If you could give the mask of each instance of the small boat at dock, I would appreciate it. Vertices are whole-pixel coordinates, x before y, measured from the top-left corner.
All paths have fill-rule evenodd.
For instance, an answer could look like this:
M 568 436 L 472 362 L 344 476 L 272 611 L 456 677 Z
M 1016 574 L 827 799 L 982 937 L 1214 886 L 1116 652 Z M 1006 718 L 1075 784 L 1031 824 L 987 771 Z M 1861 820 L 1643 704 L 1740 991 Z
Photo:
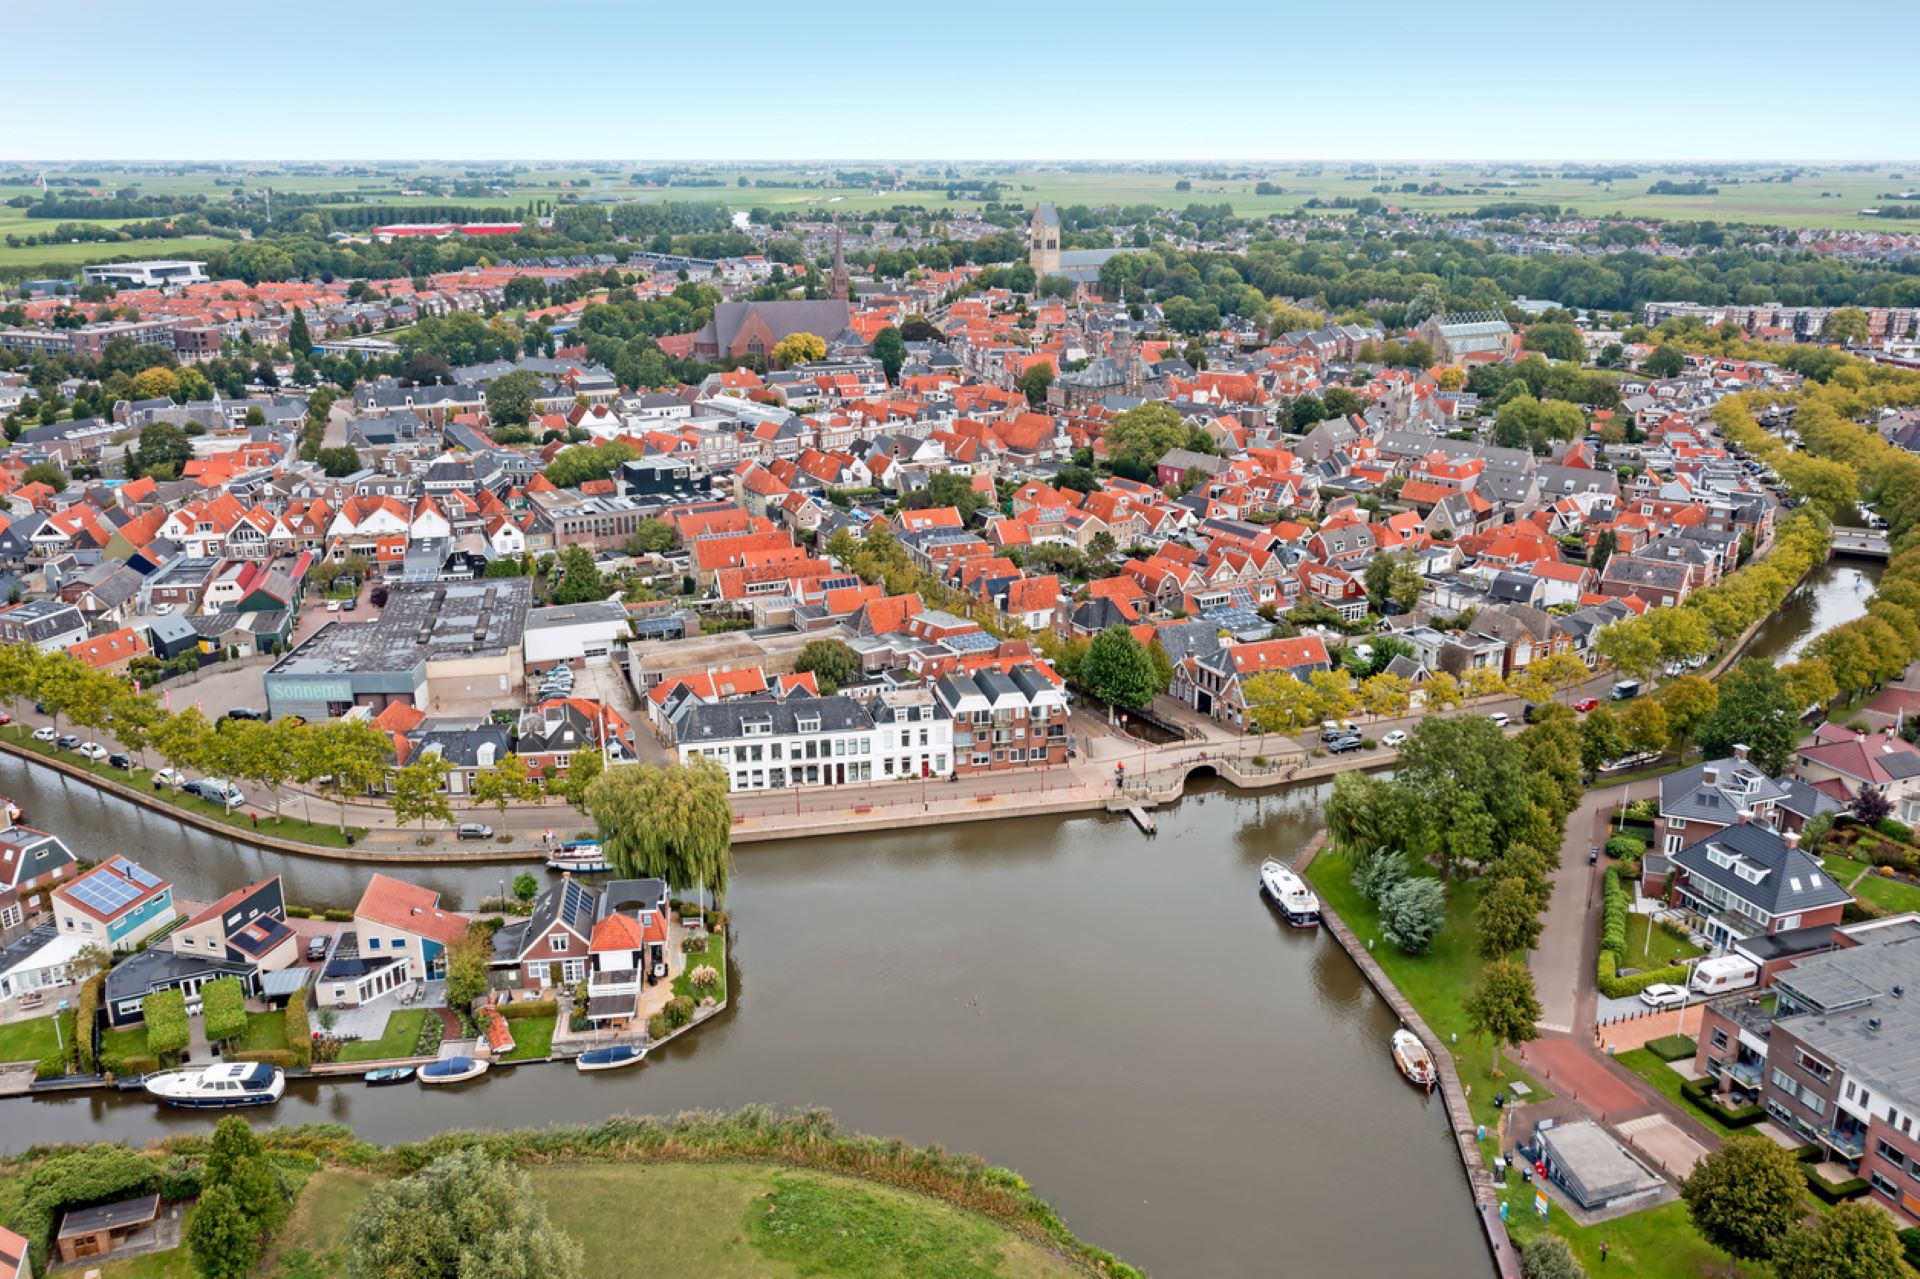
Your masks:
M 1320 903 L 1317 896 L 1294 871 L 1277 860 L 1269 859 L 1262 863 L 1260 874 L 1262 888 L 1289 925 L 1300 928 L 1316 928 L 1320 921 Z
M 1395 1031 L 1391 1039 L 1391 1050 L 1396 1065 L 1410 1081 L 1424 1088 L 1432 1089 L 1437 1080 L 1437 1069 L 1432 1056 L 1422 1042 L 1410 1031 L 1403 1028 Z
M 572 841 L 562 845 L 545 858 L 545 865 L 550 869 L 582 874 L 609 872 L 612 867 L 599 843 L 592 841 Z
M 622 1044 L 588 1051 L 575 1059 L 576 1069 L 581 1073 L 614 1070 L 639 1064 L 646 1057 L 646 1050 L 633 1045 Z
M 201 1070 L 182 1070 L 151 1076 L 142 1082 L 149 1095 L 169 1106 L 191 1109 L 223 1109 L 267 1106 L 276 1103 L 284 1093 L 285 1071 L 264 1063 L 217 1064 Z
M 417 1072 L 417 1078 L 422 1085 L 436 1085 L 458 1083 L 477 1078 L 488 1070 L 489 1062 L 483 1059 L 463 1056 L 455 1056 L 420 1067 Z
M 371 1087 L 392 1086 L 407 1082 L 415 1078 L 417 1072 L 414 1066 L 381 1068 L 368 1071 L 362 1076 L 364 1083 Z

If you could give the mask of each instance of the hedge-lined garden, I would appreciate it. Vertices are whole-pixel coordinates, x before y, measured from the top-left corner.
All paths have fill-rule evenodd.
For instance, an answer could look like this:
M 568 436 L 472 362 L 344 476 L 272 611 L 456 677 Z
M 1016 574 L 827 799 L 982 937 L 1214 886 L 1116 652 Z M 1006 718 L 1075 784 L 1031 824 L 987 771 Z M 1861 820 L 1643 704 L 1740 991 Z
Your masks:
M 1638 994 L 1653 984 L 1683 984 L 1688 976 L 1685 964 L 1661 966 L 1624 976 L 1618 975 L 1622 960 L 1627 954 L 1627 923 L 1631 905 L 1631 896 L 1622 881 L 1618 868 L 1609 867 L 1604 875 L 1601 945 L 1597 967 L 1597 988 L 1602 995 L 1611 998 L 1623 998 Z

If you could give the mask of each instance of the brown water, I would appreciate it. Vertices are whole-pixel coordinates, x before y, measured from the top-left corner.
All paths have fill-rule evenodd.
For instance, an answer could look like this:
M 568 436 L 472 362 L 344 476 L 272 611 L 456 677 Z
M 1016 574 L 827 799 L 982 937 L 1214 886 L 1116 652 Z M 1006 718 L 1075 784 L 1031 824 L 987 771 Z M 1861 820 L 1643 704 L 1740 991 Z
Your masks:
M 1490 1270 L 1441 1109 L 1399 1080 L 1385 1047 L 1395 1021 L 1328 936 L 1285 929 L 1255 893 L 1260 858 L 1295 853 L 1319 824 L 1320 788 L 1255 799 L 1207 790 L 1160 814 L 1160 836 L 1150 841 L 1123 819 L 1022 820 L 750 847 L 740 852 L 734 890 L 736 1002 L 727 1014 L 626 1074 L 587 1077 L 557 1066 L 502 1071 L 464 1092 L 300 1083 L 274 1111 L 277 1122 L 335 1121 L 378 1141 L 418 1139 L 445 1128 L 587 1122 L 618 1111 L 659 1112 L 763 1102 L 786 1108 L 829 1106 L 847 1128 L 972 1151 L 1022 1172 L 1080 1234 L 1161 1276 L 1483 1274 Z M 293 901 L 350 904 L 366 872 L 359 867 L 283 859 L 204 836 L 4 758 L 0 789 L 89 854 L 125 850 L 175 878 L 180 893 L 198 898 L 275 869 Z M 0 1102 L 0 1149 L 45 1141 L 145 1137 L 206 1123 L 125 1095 Z M 496 889 L 498 870 L 424 869 L 414 877 L 470 902 Z
M 1804 649 L 1818 634 L 1864 615 L 1884 569 L 1884 562 L 1849 557 L 1832 559 L 1817 567 L 1783 602 L 1782 607 L 1758 629 L 1743 656 L 1759 656 L 1781 665 L 1801 657 Z

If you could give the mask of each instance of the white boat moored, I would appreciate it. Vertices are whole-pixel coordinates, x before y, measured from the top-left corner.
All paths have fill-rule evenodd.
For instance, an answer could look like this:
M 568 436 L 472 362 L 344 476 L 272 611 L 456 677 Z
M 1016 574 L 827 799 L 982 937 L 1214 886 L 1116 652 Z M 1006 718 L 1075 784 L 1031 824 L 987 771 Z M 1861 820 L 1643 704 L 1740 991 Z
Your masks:
M 149 1095 L 168 1105 L 183 1108 L 232 1108 L 265 1106 L 276 1103 L 285 1092 L 284 1070 L 264 1063 L 232 1063 L 211 1066 L 204 1069 L 176 1071 L 152 1076 L 142 1082 Z
M 1431 1088 L 1437 1080 L 1437 1070 L 1433 1058 L 1419 1038 L 1410 1031 L 1404 1028 L 1395 1031 L 1391 1039 L 1391 1049 L 1396 1065 L 1409 1080 L 1422 1087 Z
M 1305 928 L 1316 927 L 1320 921 L 1320 904 L 1317 896 L 1295 872 L 1277 860 L 1267 859 L 1261 866 L 1261 881 L 1263 889 L 1291 926 Z

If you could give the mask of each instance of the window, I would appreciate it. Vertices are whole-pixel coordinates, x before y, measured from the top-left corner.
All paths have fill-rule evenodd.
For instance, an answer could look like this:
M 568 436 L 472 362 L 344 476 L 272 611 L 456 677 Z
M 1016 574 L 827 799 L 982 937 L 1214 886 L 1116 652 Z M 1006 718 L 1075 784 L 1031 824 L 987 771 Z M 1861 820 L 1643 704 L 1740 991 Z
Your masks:
M 1776 1067 L 1771 1073 L 1771 1081 L 1776 1088 L 1789 1097 L 1798 1097 L 1799 1084 L 1781 1069 Z
M 406 938 L 395 938 L 390 941 L 390 948 L 395 950 L 404 949 L 408 944 Z
M 1724 1049 L 1728 1047 L 1729 1040 L 1725 1030 L 1716 1028 L 1712 1033 L 1711 1040 L 1713 1047 L 1720 1049 Z
M 381 940 L 376 937 L 369 937 L 367 940 L 367 948 L 371 951 L 380 949 L 381 945 Z
M 1800 1102 L 1816 1117 L 1823 1116 L 1826 1108 L 1826 1100 L 1810 1090 L 1801 1093 Z
M 1665 851 L 1669 856 L 1676 854 L 1682 850 L 1684 837 L 1677 834 L 1668 834 L 1665 838 Z
M 1799 1068 L 1809 1075 L 1824 1082 L 1831 1078 L 1832 1066 L 1802 1051 L 1797 1054 L 1797 1064 Z
M 1906 1165 L 1905 1157 L 1898 1149 L 1883 1139 L 1879 1139 L 1876 1143 L 1876 1152 L 1879 1157 L 1896 1169 L 1904 1169 Z
M 1669 830 L 1684 830 L 1687 823 L 1686 819 L 1682 817 L 1669 817 L 1667 823 Z
M 1899 1190 L 1896 1184 L 1877 1170 L 1871 1174 L 1870 1181 L 1875 1190 L 1891 1198 L 1897 1199 L 1899 1195 Z
M 555 953 L 563 953 L 569 948 L 569 939 L 563 934 L 554 934 L 549 937 L 550 950 Z

